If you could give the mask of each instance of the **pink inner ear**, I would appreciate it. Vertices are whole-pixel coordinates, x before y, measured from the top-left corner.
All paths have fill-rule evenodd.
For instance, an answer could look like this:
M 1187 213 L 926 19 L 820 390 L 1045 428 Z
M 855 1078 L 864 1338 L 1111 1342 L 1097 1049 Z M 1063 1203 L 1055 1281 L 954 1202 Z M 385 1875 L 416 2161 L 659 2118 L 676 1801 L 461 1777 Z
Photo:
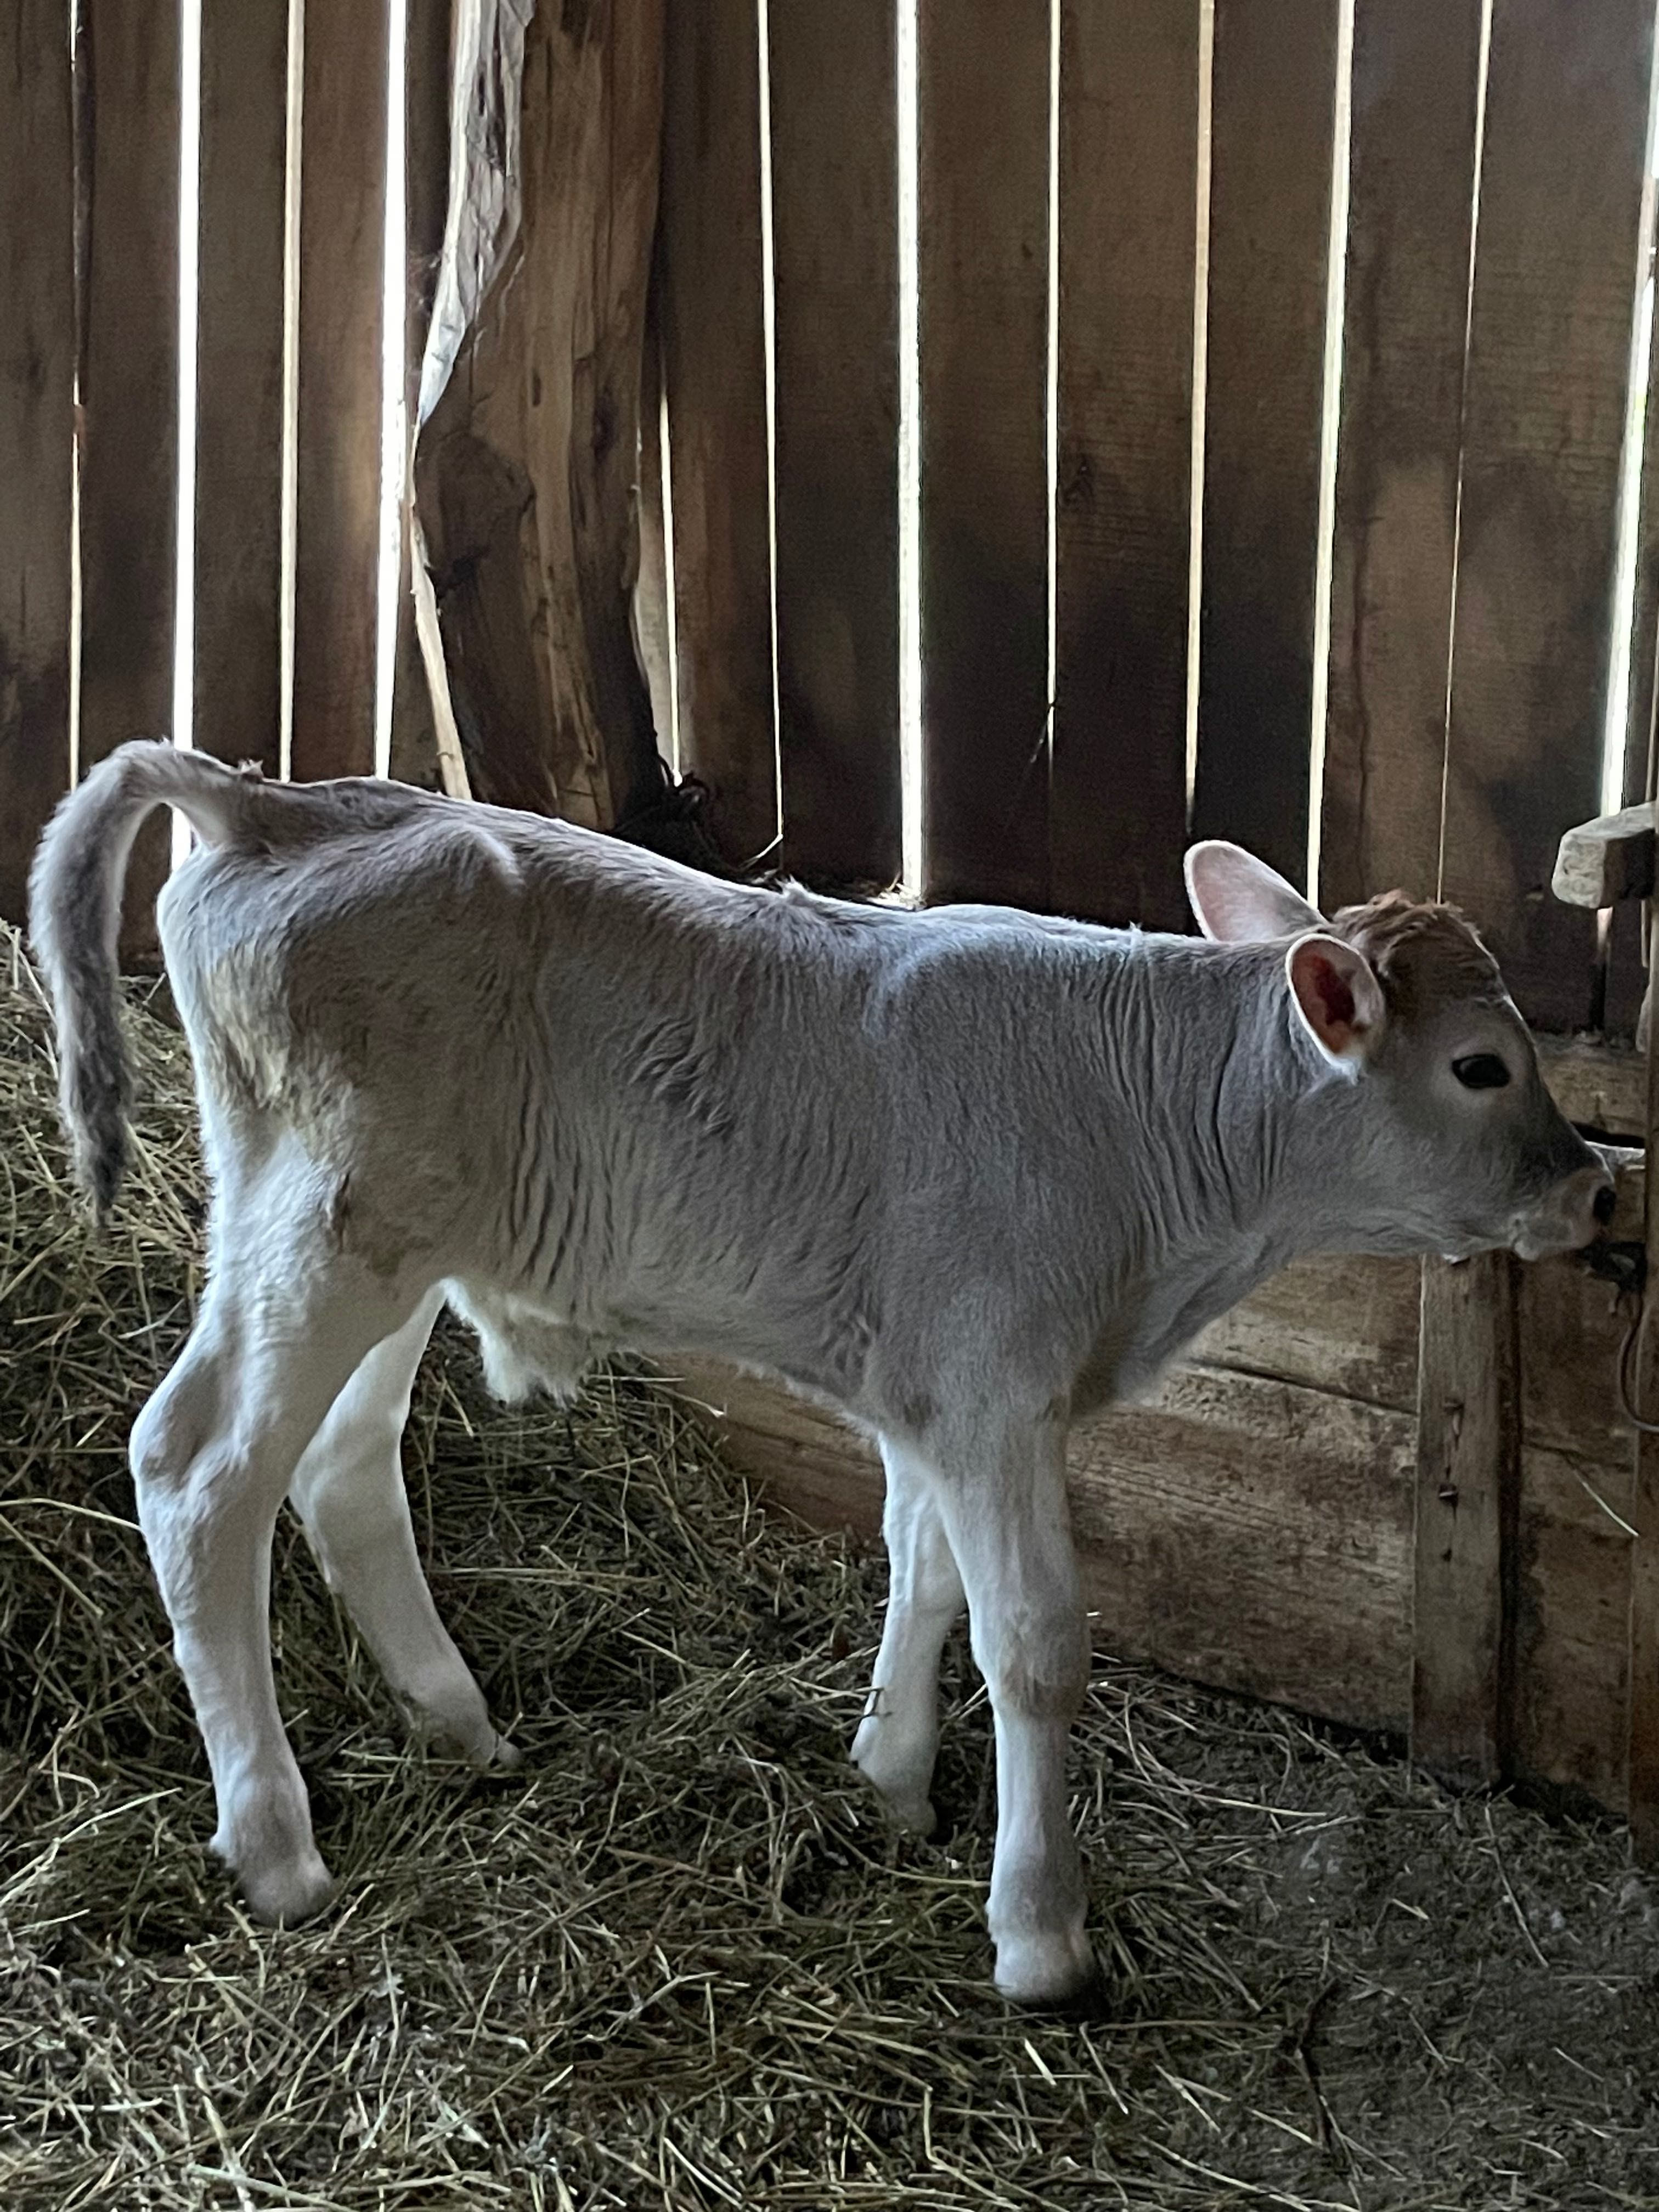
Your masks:
M 1316 1001 L 1322 1028 L 1328 1031 L 1352 1028 L 1356 1016 L 1356 1005 L 1352 988 L 1346 976 L 1328 959 L 1316 954 L 1307 961 L 1307 975 L 1311 994 Z

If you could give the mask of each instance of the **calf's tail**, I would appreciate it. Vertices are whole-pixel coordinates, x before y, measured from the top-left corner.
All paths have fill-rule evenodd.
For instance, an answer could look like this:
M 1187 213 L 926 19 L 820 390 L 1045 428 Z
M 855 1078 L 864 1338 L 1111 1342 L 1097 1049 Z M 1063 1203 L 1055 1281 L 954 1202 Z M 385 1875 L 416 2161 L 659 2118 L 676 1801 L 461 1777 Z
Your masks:
M 178 807 L 203 841 L 214 845 L 233 841 L 246 821 L 258 786 L 257 771 L 235 771 L 204 755 L 179 750 L 167 742 L 134 741 L 112 752 L 60 804 L 44 834 L 30 873 L 29 937 L 50 993 L 58 1038 L 60 1110 L 70 1143 L 76 1177 L 102 1218 L 112 1203 L 127 1168 L 131 1074 L 118 1012 L 117 945 L 124 880 L 135 839 L 146 816 L 162 803 Z

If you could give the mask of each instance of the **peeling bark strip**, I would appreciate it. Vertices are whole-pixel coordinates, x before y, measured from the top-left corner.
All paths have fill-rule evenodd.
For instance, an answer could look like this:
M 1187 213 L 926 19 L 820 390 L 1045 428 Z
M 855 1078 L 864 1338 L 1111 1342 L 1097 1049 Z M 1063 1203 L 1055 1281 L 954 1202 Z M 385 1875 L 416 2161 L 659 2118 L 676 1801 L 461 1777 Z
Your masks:
M 7 311 L 0 324 L 0 915 L 20 925 L 25 919 L 27 876 L 39 831 L 69 781 L 69 680 L 72 407 L 74 360 L 74 185 L 70 58 L 61 0 L 20 0 L 0 11 L 0 276 Z
M 534 12 L 469 0 L 457 21 L 451 205 L 425 371 L 416 484 L 445 645 L 450 693 L 473 788 L 478 797 L 610 828 L 660 800 L 661 779 L 648 698 L 635 659 L 629 613 L 638 557 L 635 482 L 641 349 L 657 191 L 662 100 L 663 0 L 607 0 Z

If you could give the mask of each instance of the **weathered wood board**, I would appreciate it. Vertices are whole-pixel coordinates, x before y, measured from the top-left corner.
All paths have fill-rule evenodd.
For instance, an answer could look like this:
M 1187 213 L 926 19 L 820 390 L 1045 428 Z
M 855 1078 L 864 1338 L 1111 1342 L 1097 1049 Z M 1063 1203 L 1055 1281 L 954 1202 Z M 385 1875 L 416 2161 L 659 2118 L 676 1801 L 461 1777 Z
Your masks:
M 1393 0 L 1357 0 L 1352 59 L 1349 210 L 1331 604 L 1329 681 L 1323 774 L 1321 902 L 1328 911 L 1394 887 L 1431 897 L 1437 884 L 1445 750 L 1447 664 L 1451 631 L 1480 58 L 1481 0 L 1437 0 L 1401 8 Z
M 8 310 L 0 323 L 0 915 L 18 925 L 26 920 L 27 873 L 40 829 L 70 783 L 70 738 L 73 408 L 75 368 L 75 200 L 70 59 L 63 9 L 43 0 L 27 0 L 0 15 L 0 275 Z
M 1113 923 L 1181 930 L 1188 921 L 1180 860 L 1186 840 L 1187 718 L 1200 11 L 1184 0 L 1135 0 L 1109 8 L 1070 0 L 1060 10 L 1055 685 L 1050 797 L 1051 897 L 1057 908 Z
M 385 10 L 364 10 L 349 0 L 309 0 L 305 12 L 299 248 L 298 398 L 291 773 L 297 781 L 374 771 L 382 422 L 381 279 L 384 250 L 387 17 Z
M 729 861 L 742 862 L 772 849 L 778 836 L 761 172 L 760 78 L 757 9 L 746 0 L 707 0 L 707 5 L 668 7 L 659 253 L 663 371 L 668 401 L 681 764 L 711 786 L 710 825 Z
M 898 221 L 895 11 L 889 0 L 825 7 L 821 0 L 770 0 L 769 9 L 775 348 L 775 518 L 780 771 L 785 866 L 810 882 L 891 884 L 900 871 Z
M 77 18 L 77 127 L 84 193 L 84 247 L 80 266 L 79 478 L 82 601 L 79 738 L 81 774 L 130 738 L 170 734 L 173 719 L 179 446 L 179 33 L 177 15 L 130 0 L 88 0 Z M 140 830 L 125 878 L 122 945 L 126 958 L 147 962 L 157 956 L 153 904 L 169 867 L 169 823 L 158 815 Z
M 1654 10 L 1642 0 L 1600 0 L 1594 8 L 1563 7 L 1558 0 L 1509 0 L 1493 12 L 1469 343 L 1445 817 L 1443 886 L 1487 936 L 1522 1010 L 1545 1028 L 1570 1030 L 1590 1021 L 1595 948 L 1594 917 L 1551 899 L 1547 890 L 1561 831 L 1599 812 L 1601 746 L 1608 665 L 1618 502 L 1648 118 Z
M 284 266 L 289 44 L 289 0 L 203 0 L 197 406 L 195 627 L 192 735 L 197 747 L 228 761 L 255 760 L 273 777 L 281 768 Z
M 1316 589 L 1338 10 L 1326 0 L 1283 0 L 1267 9 L 1250 0 L 1217 0 L 1215 10 L 1198 753 L 1193 814 L 1197 835 L 1233 837 L 1303 885 L 1308 855 Z
M 930 899 L 988 898 L 1041 907 L 1047 902 L 1048 866 L 1047 330 L 1051 22 L 1048 0 L 920 0 L 918 9 L 919 306 L 921 394 L 921 600 L 922 672 L 924 887 Z

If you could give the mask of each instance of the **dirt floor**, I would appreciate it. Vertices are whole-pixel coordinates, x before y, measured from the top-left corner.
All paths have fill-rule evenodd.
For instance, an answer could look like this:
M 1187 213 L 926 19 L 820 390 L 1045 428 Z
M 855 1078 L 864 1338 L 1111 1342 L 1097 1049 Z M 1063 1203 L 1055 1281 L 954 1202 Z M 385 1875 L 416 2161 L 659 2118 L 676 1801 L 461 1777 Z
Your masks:
M 879 1623 L 881 1562 L 763 1517 L 670 1390 L 627 1371 L 605 1376 L 574 1413 L 492 1408 L 464 1337 L 445 1329 L 420 1383 L 405 1463 L 438 1601 L 528 1759 L 522 1776 L 488 1782 L 410 1750 L 392 1705 L 286 1525 L 276 1563 L 279 1686 L 342 1895 L 314 1927 L 277 1934 L 251 1926 L 204 1844 L 213 1824 L 204 1766 L 132 1517 L 125 1429 L 178 1344 L 194 1286 L 200 1212 L 181 1045 L 141 1012 L 143 1143 L 130 1203 L 95 1243 L 64 1193 L 40 1009 L 13 945 L 0 945 L 0 2197 L 6 2212 L 149 2208 L 826 2207 L 1659 2207 L 1659 1899 L 1613 1820 L 1568 1821 L 1499 1799 L 1451 1799 L 1386 1751 L 1103 1658 L 1078 1738 L 1073 1780 L 1108 1990 L 1093 2018 L 1021 2014 L 991 1992 L 981 1910 L 993 1810 L 988 1712 L 960 1642 L 952 1649 L 940 1793 L 949 1832 L 926 1844 L 894 1837 L 845 1760 Z

